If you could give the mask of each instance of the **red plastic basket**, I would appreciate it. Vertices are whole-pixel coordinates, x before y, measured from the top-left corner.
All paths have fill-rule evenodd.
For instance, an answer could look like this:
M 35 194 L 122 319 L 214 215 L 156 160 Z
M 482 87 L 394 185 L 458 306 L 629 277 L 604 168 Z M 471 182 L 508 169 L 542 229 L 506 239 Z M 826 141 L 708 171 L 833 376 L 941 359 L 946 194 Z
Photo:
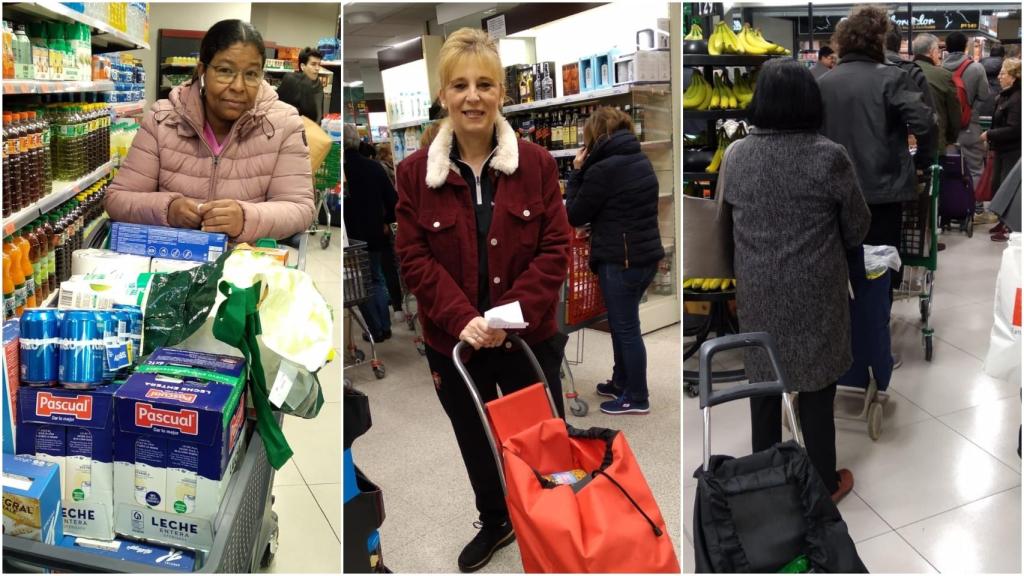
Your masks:
M 588 262 L 591 248 L 589 237 L 579 238 L 574 232 L 570 240 L 570 261 L 567 279 L 566 293 L 565 320 L 566 325 L 571 326 L 584 322 L 603 314 L 606 310 L 599 284 L 598 277 L 590 270 Z

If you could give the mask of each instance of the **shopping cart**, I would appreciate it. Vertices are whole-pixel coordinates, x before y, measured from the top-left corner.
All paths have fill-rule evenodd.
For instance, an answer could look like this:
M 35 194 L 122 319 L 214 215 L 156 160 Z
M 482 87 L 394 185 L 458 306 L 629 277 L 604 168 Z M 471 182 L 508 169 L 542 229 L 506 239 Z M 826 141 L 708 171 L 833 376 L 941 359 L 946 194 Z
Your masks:
M 328 249 L 331 238 L 331 213 L 330 200 L 341 193 L 340 184 L 341 180 L 340 171 L 340 163 L 341 151 L 339 142 L 332 142 L 331 148 L 327 156 L 315 174 L 315 187 L 316 200 L 313 220 L 308 231 L 309 235 L 315 235 L 320 231 L 318 219 L 322 210 L 326 215 L 326 226 L 320 240 L 321 249 Z
M 360 327 L 370 346 L 370 365 L 377 379 L 383 379 L 386 374 L 384 363 L 377 358 L 375 344 L 370 330 L 358 309 L 358 305 L 368 300 L 373 294 L 372 274 L 370 268 L 369 254 L 365 242 L 357 240 L 350 240 L 350 245 L 344 248 L 343 257 L 343 304 L 346 316 L 345 331 L 347 341 L 345 347 L 347 364 L 342 367 L 347 368 L 363 364 L 366 359 L 365 353 L 355 345 L 351 325 L 353 318 Z
M 269 566 L 278 548 L 279 527 L 277 514 L 271 509 L 274 502 L 272 489 L 275 471 L 268 461 L 263 443 L 253 424 L 248 429 L 248 445 L 240 465 L 229 482 L 215 525 L 214 541 L 209 552 L 197 554 L 197 573 L 253 573 Z M 4 537 L 3 542 L 3 571 L 84 573 L 177 573 L 172 570 L 158 568 L 148 564 L 113 559 L 72 548 L 58 548 L 44 543 L 16 537 Z M 280 424 L 282 415 L 278 412 L 275 416 Z
M 404 277 L 401 273 L 401 263 L 395 255 L 395 268 L 398 272 L 399 282 L 403 300 L 402 309 L 405 315 L 405 322 L 408 329 L 414 333 L 413 341 L 418 353 L 422 356 L 426 356 L 426 349 L 425 340 L 419 332 L 418 309 L 415 296 L 410 292 L 405 283 Z M 398 223 L 390 224 L 392 238 L 397 238 Z
M 509 334 L 508 339 L 523 351 L 537 376 L 538 382 L 485 404 L 461 358 L 467 344 L 460 341 L 452 351 L 453 361 L 468 390 L 481 421 L 497 467 L 499 479 L 518 541 L 524 569 L 531 573 L 622 572 L 624 563 L 637 572 L 679 572 L 679 566 L 663 518 L 627 444 L 617 431 L 594 428 L 585 431 L 573 429 L 560 419 L 543 370 L 530 348 L 516 334 Z M 542 475 L 565 469 L 565 465 L 587 474 L 571 486 L 556 486 Z M 607 532 L 613 524 L 617 530 L 615 539 L 607 540 Z M 582 440 L 586 447 L 576 444 L 572 440 Z
M 894 301 L 918 297 L 922 324 L 922 336 L 926 362 L 932 360 L 934 331 L 929 324 L 935 273 L 937 269 L 938 253 L 938 205 L 941 182 L 942 167 L 936 163 L 930 167 L 928 176 L 924 184 L 924 191 L 913 200 L 903 203 L 900 255 L 904 269 L 902 283 L 893 293 Z

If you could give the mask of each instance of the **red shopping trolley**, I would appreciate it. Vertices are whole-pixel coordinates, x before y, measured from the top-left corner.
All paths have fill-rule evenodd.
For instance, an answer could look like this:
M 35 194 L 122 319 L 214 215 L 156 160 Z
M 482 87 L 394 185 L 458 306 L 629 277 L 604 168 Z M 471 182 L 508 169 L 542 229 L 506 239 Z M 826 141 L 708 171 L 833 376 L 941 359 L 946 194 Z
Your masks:
M 477 408 L 496 463 L 511 520 L 518 540 L 524 570 L 529 573 L 600 573 L 619 572 L 642 573 L 679 573 L 680 567 L 665 522 L 634 456 L 621 432 L 602 428 L 574 429 L 559 418 L 543 372 L 531 349 L 517 336 L 511 334 L 508 339 L 523 350 L 537 375 L 539 382 L 485 404 L 460 357 L 466 346 L 461 342 L 454 347 L 453 360 Z

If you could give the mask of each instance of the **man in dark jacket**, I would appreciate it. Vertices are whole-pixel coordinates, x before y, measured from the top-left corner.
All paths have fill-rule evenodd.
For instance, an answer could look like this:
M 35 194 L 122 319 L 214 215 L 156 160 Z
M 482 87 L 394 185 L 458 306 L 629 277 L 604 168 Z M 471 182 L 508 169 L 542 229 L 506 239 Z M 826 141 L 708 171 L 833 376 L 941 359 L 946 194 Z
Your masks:
M 299 52 L 299 64 L 300 70 L 286 75 L 278 89 L 278 97 L 296 107 L 301 115 L 308 117 L 315 122 L 319 123 L 322 117 L 323 99 L 323 88 L 318 79 L 322 54 L 314 49 L 307 47 Z
M 985 71 L 989 87 L 990 98 L 981 105 L 979 112 L 980 116 L 990 116 L 994 113 L 996 96 L 1002 91 L 998 78 L 1004 60 L 1005 50 L 1001 44 L 996 44 L 991 48 L 989 56 L 982 59 L 980 62 Z
M 960 130 L 959 126 L 960 108 L 956 93 L 956 88 L 952 80 L 952 73 L 939 66 L 941 62 L 941 55 L 938 38 L 931 34 L 923 33 L 915 36 L 913 43 L 914 64 L 921 70 L 926 78 L 938 116 L 938 152 L 943 155 L 947 145 L 956 142 Z
M 962 128 L 958 140 L 964 160 L 968 167 L 975 185 L 977 185 L 981 177 L 986 145 L 980 140 L 981 129 L 979 120 L 981 108 L 985 102 L 991 98 L 985 69 L 978 63 L 972 62 L 965 52 L 967 45 L 967 37 L 959 32 L 953 32 L 946 39 L 947 56 L 941 65 L 955 76 L 957 70 L 965 61 L 969 62 L 962 75 L 968 102 L 972 110 L 971 121 L 967 128 Z
M 835 67 L 836 61 L 836 57 L 832 48 L 828 46 L 822 46 L 818 51 L 818 61 L 810 70 L 813 76 L 816 80 Z
M 389 295 L 382 269 L 381 256 L 387 240 L 386 232 L 389 224 L 396 221 L 395 208 L 397 201 L 397 194 L 384 169 L 378 162 L 363 157 L 358 151 L 360 140 L 354 125 L 346 124 L 344 128 L 344 171 L 349 193 L 344 200 L 343 214 L 347 236 L 367 243 L 374 294 L 368 301 L 360 305 L 360 310 L 376 343 L 391 337 L 391 321 L 388 309 Z
M 909 74 L 914 86 L 921 93 L 923 102 L 932 111 L 935 124 L 939 126 L 935 103 L 929 86 L 928 79 L 920 68 L 910 61 L 903 60 L 899 52 L 902 40 L 901 28 L 898 24 L 892 23 L 886 36 L 885 58 L 887 63 L 895 65 Z M 915 165 L 922 170 L 933 163 L 933 154 L 922 154 L 914 155 Z M 930 142 L 918 142 L 919 149 L 934 151 L 937 147 L 938 138 Z
M 929 142 L 934 145 L 936 128 L 932 113 L 908 74 L 898 67 L 884 63 L 884 42 L 890 21 L 884 8 L 871 5 L 859 5 L 838 26 L 831 45 L 838 46 L 840 64 L 818 81 L 824 107 L 823 136 L 845 146 L 853 162 L 862 192 L 872 214 L 871 226 L 865 244 L 899 246 L 902 214 L 901 203 L 916 198 L 917 180 L 914 164 L 908 149 L 908 128 L 919 140 L 918 154 L 931 158 L 935 150 L 922 149 L 920 144 Z M 898 287 L 900 277 L 893 280 Z

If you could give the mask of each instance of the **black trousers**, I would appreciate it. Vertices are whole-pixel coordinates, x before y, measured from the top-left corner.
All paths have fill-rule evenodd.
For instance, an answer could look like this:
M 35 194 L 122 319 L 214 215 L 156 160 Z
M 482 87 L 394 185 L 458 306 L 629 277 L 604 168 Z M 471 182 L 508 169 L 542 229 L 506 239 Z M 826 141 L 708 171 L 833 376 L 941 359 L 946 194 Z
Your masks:
M 402 310 L 404 301 L 399 276 L 398 265 L 394 250 L 394 236 L 388 232 L 384 245 L 381 250 L 381 265 L 383 273 L 388 289 L 392 309 L 397 312 Z
M 829 492 L 834 493 L 838 488 L 838 480 L 836 470 L 836 438 L 833 403 L 836 395 L 836 383 L 816 392 L 800 392 L 797 397 L 797 408 L 806 451 L 813 466 L 818 472 Z M 752 446 L 754 452 L 765 450 L 782 440 L 782 396 L 751 398 Z
M 899 252 L 901 243 L 900 239 L 902 223 L 902 203 L 895 203 L 873 204 L 868 206 L 871 213 L 871 225 L 863 243 L 874 246 L 881 245 L 894 246 Z M 903 272 L 902 268 L 892 275 L 892 283 L 889 291 L 891 303 L 893 299 L 893 290 L 899 287 L 902 281 Z
M 457 371 L 451 358 L 428 346 L 426 355 L 438 398 L 451 422 L 474 493 L 480 520 L 486 526 L 501 524 L 509 517 L 498 474 L 498 470 L 480 418 L 465 383 Z M 503 394 L 508 394 L 539 381 L 523 351 L 503 347 L 474 351 L 465 365 L 484 403 L 496 399 L 499 385 Z M 565 337 L 558 334 L 531 347 L 546 376 L 559 416 L 565 418 L 559 372 L 565 345 Z

